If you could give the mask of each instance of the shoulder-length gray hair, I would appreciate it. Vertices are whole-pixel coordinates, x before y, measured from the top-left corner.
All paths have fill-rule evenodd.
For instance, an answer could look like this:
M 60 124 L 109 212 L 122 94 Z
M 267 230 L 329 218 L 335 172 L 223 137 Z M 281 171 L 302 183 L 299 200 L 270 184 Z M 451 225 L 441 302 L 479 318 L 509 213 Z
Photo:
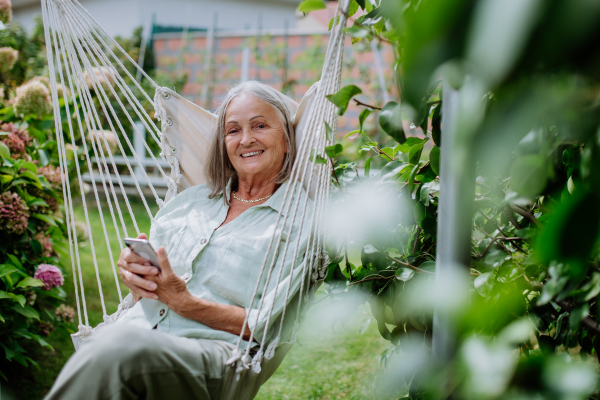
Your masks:
M 234 179 L 233 185 L 237 183 L 237 174 L 228 157 L 225 142 L 225 115 L 230 102 L 236 97 L 244 93 L 249 94 L 271 105 L 275 110 L 284 131 L 288 152 L 285 157 L 282 168 L 275 178 L 277 184 L 285 182 L 289 178 L 296 156 L 296 149 L 294 123 L 294 115 L 298 107 L 297 103 L 270 86 L 250 80 L 231 88 L 217 110 L 217 122 L 216 131 L 212 142 L 206 167 L 206 174 L 211 192 L 208 198 L 213 198 L 219 194 L 224 192 L 230 178 Z M 224 201 L 228 205 L 230 200 L 224 195 Z

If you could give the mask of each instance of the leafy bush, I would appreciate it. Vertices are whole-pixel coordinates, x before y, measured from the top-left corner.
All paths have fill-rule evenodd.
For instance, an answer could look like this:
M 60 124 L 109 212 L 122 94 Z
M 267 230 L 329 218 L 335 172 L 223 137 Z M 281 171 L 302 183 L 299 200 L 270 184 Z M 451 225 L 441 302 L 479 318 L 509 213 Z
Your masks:
M 596 390 L 598 375 L 588 357 L 600 358 L 600 318 L 597 300 L 600 293 L 600 123 L 598 96 L 599 45 L 600 7 L 586 8 L 583 3 L 559 0 L 540 2 L 389 0 L 377 7 L 368 1 L 352 1 L 350 13 L 365 9 L 346 32 L 356 40 L 374 40 L 391 44 L 399 55 L 396 68 L 402 99 L 381 106 L 362 103 L 360 125 L 354 133 L 362 137 L 362 163 L 336 164 L 334 182 L 340 194 L 335 206 L 360 223 L 360 229 L 340 228 L 346 221 L 334 212 L 333 239 L 329 249 L 332 258 L 327 279 L 329 295 L 345 299 L 365 290 L 382 337 L 390 341 L 390 348 L 382 354 L 382 364 L 389 367 L 387 378 L 397 389 L 404 381 L 409 398 L 587 398 Z M 457 225 L 470 220 L 467 245 L 454 251 L 465 253 L 467 261 L 458 270 L 472 277 L 468 287 L 460 280 L 435 284 L 441 153 L 462 172 L 464 213 L 455 216 Z M 455 90 L 460 100 L 456 117 L 457 144 L 452 153 L 445 152 L 441 131 L 443 90 Z M 446 333 L 454 351 L 447 357 L 432 355 L 433 310 L 451 322 Z M 362 91 L 351 84 L 329 97 L 343 115 L 350 101 Z M 364 132 L 363 123 L 371 113 L 378 114 L 380 143 Z M 331 160 L 344 158 L 343 141 L 326 149 Z M 407 137 L 402 118 L 422 129 L 420 135 Z M 391 187 L 392 205 L 381 207 L 379 201 Z M 360 249 L 360 265 L 352 264 L 352 247 Z M 445 84 L 435 80 L 443 73 Z M 508 38 L 506 31 L 520 32 Z
M 24 366 L 38 365 L 28 351 L 34 344 L 52 348 L 44 338 L 57 327 L 69 330 L 74 316 L 74 309 L 64 304 L 66 295 L 62 287 L 66 276 L 60 257 L 67 257 L 62 205 L 62 180 L 57 152 L 51 103 L 47 86 L 48 78 L 39 77 L 23 84 L 23 80 L 35 72 L 35 62 L 31 58 L 41 50 L 38 28 L 29 39 L 18 25 L 11 23 L 0 34 L 0 53 L 11 62 L 3 64 L 0 79 L 0 162 L 0 344 L 6 360 L 1 365 L 17 362 Z M 3 23 L 8 23 L 10 19 L 10 1 L 1 1 Z M 6 379 L 5 374 L 0 370 L 0 376 Z
M 73 320 L 72 308 L 64 304 L 66 295 L 62 287 L 65 275 L 59 257 L 67 257 L 64 222 L 62 218 L 61 176 L 55 152 L 55 142 L 52 138 L 52 119 L 39 120 L 34 116 L 27 116 L 22 120 L 15 116 L 12 106 L 0 110 L 0 153 L 2 164 L 0 168 L 0 286 L 0 344 L 7 360 L 25 365 L 37 363 L 28 356 L 23 341 L 32 340 L 43 346 L 51 347 L 44 339 L 56 326 L 67 327 Z
M 66 294 L 62 287 L 65 274 L 59 258 L 68 256 L 66 248 L 65 231 L 62 210 L 61 175 L 56 152 L 56 145 L 53 137 L 52 120 L 47 115 L 42 121 L 32 114 L 22 118 L 14 116 L 14 107 L 4 107 L 0 112 L 0 153 L 2 164 L 0 171 L 0 319 L 2 326 L 0 333 L 0 344 L 8 361 L 16 361 L 23 365 L 36 364 L 26 353 L 24 341 L 32 340 L 43 346 L 51 347 L 43 338 L 58 326 L 67 328 L 73 320 L 73 309 L 64 304 Z

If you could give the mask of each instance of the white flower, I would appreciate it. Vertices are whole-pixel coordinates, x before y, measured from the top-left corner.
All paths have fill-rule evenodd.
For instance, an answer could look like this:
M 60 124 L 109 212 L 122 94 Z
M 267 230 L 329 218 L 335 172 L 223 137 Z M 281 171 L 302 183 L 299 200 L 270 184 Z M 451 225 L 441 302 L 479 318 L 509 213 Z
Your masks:
M 0 47 L 0 72 L 7 72 L 11 70 L 14 66 L 18 58 L 19 52 L 11 47 Z M 2 1 L 0 0 L 0 6 Z

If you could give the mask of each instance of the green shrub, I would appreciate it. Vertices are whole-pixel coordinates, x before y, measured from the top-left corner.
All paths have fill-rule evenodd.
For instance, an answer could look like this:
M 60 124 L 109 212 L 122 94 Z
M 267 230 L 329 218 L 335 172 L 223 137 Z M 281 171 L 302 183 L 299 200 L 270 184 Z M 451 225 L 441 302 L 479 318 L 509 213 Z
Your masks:
M 62 287 L 66 274 L 60 258 L 67 259 L 66 228 L 63 220 L 61 178 L 54 137 L 53 122 L 50 116 L 45 116 L 41 119 L 34 115 L 16 116 L 12 106 L 0 109 L 0 330 L 0 345 L 7 361 L 17 362 L 25 366 L 38 364 L 28 354 L 29 343 L 34 342 L 42 346 L 51 347 L 43 338 L 56 328 L 69 328 L 74 316 L 74 309 L 64 304 L 66 294 Z

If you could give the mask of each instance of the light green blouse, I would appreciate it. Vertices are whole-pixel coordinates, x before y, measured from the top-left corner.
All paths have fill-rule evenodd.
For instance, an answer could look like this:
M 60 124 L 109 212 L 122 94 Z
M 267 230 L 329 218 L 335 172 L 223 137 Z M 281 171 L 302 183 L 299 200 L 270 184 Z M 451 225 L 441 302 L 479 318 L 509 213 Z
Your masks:
M 273 310 L 267 333 L 267 343 L 277 335 L 285 302 L 285 294 L 290 281 L 290 270 L 295 250 L 298 245 L 287 308 L 285 315 L 283 340 L 287 340 L 298 308 L 298 296 L 310 227 L 312 201 L 308 198 L 307 213 L 300 240 L 298 240 L 301 210 L 307 193 L 299 187 L 293 198 L 300 196 L 298 215 L 295 219 L 291 237 L 286 237 L 293 217 L 290 215 L 280 240 L 272 246 L 269 259 L 256 296 L 251 299 L 270 241 L 274 234 L 278 214 L 282 207 L 283 197 L 288 184 L 286 181 L 265 203 L 251 207 L 231 222 L 218 229 L 225 219 L 228 209 L 221 194 L 213 199 L 208 198 L 210 191 L 206 185 L 192 187 L 177 195 L 157 213 L 151 227 L 149 240 L 155 249 L 164 246 L 175 273 L 184 279 L 190 292 L 194 295 L 206 300 L 245 308 L 249 318 L 248 323 L 259 343 L 263 337 L 269 306 L 273 303 Z M 150 329 L 155 326 L 158 330 L 182 337 L 221 340 L 237 344 L 238 336 L 211 328 L 197 321 L 179 316 L 160 301 L 143 298 L 120 319 L 117 323 L 130 323 Z M 276 247 L 279 247 L 278 258 L 267 289 L 265 285 L 268 269 Z M 289 241 L 280 282 L 277 281 L 286 242 Z M 259 315 L 257 308 L 261 294 L 266 290 L 267 294 Z M 306 285 L 311 274 L 307 270 L 304 275 Z M 231 183 L 226 188 L 226 195 L 230 197 Z

